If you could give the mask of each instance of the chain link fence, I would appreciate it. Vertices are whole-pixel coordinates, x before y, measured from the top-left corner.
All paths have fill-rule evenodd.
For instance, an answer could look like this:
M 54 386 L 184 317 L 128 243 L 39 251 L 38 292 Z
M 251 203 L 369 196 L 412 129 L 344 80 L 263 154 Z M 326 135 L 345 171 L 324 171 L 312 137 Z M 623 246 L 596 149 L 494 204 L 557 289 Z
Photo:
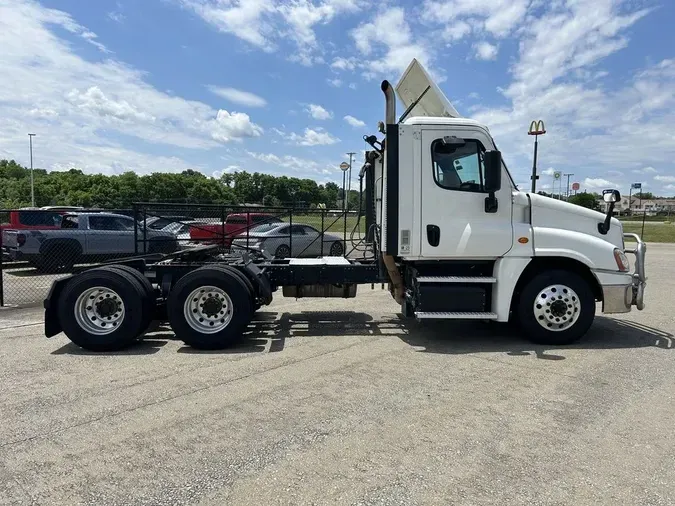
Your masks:
M 266 258 L 345 256 L 353 258 L 372 256 L 372 234 L 367 233 L 365 220 L 358 213 L 324 209 L 147 203 L 134 205 L 131 209 L 76 209 L 64 208 L 1 210 L 0 259 L 0 306 L 14 306 L 38 304 L 44 300 L 54 280 L 97 264 L 145 254 L 173 254 L 189 248 L 208 246 L 222 253 L 254 252 Z

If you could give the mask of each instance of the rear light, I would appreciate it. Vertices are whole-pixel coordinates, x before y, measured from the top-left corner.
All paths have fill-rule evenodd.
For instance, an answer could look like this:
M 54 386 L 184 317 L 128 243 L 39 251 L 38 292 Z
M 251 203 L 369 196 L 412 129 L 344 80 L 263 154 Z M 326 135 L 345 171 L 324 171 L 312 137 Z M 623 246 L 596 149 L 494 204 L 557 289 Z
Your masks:
M 26 237 L 25 234 L 17 234 L 16 238 L 17 242 L 17 244 L 19 247 L 24 245 L 26 241 Z

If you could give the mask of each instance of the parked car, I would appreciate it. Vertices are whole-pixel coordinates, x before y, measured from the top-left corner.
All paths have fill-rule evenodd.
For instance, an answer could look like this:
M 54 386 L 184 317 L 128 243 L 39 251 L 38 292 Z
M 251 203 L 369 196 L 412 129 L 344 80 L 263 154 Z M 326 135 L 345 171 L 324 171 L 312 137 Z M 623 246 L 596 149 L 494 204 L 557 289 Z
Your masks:
M 234 213 L 227 216 L 224 223 L 212 224 L 197 228 L 192 228 L 190 232 L 191 239 L 200 243 L 216 243 L 229 247 L 233 238 L 243 234 L 260 224 L 265 224 L 282 223 L 281 219 L 274 215 L 265 213 Z
M 163 228 L 161 230 L 175 235 L 181 248 L 191 247 L 200 244 L 197 242 L 192 240 L 191 235 L 191 229 L 204 227 L 212 225 L 211 224 L 196 220 L 185 220 L 187 221 L 173 222 L 167 225 Z
M 19 230 L 28 229 L 56 229 L 60 228 L 61 219 L 64 212 L 60 212 L 55 210 L 27 209 L 22 210 L 10 211 L 8 214 L 8 222 L 0 224 L 0 230 L 11 229 Z
M 79 213 L 63 215 L 59 229 L 4 230 L 3 241 L 12 260 L 26 260 L 41 271 L 48 272 L 70 271 L 75 263 L 96 262 L 108 259 L 133 255 L 136 250 L 133 236 L 137 235 L 139 252 L 158 253 L 166 253 L 176 251 L 178 247 L 175 235 L 169 232 L 148 229 L 144 235 L 142 229 L 135 230 L 135 221 L 127 216 L 109 213 Z
M 343 256 L 345 251 L 345 245 L 342 237 L 331 233 L 323 233 L 311 226 L 300 224 L 289 224 L 284 222 L 259 225 L 252 229 L 246 238 L 240 236 L 232 241 L 232 249 L 240 251 L 248 249 L 264 252 L 276 258 L 301 257 Z

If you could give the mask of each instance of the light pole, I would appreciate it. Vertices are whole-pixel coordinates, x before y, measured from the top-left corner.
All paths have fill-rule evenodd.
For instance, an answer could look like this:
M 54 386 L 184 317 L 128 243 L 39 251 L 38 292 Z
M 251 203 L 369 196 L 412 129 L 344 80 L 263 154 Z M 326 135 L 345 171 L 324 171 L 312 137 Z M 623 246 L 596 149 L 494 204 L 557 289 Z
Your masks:
M 562 175 L 567 177 L 567 185 L 566 194 L 566 198 L 569 199 L 570 194 L 570 190 L 569 185 L 570 177 L 574 175 L 573 173 L 567 173 Z
M 536 194 L 536 182 L 539 178 L 536 172 L 537 170 L 536 163 L 537 165 L 538 137 L 540 135 L 544 135 L 546 132 L 544 124 L 542 120 L 532 121 L 529 128 L 528 135 L 533 135 L 535 136 L 533 164 L 531 180 L 531 192 Z
M 353 156 L 357 153 L 353 152 L 348 152 L 347 155 L 349 155 L 349 165 L 348 186 L 347 190 L 349 194 L 351 191 L 352 169 L 352 160 Z M 348 211 L 348 204 L 349 206 L 348 200 L 348 196 L 347 198 L 347 204 L 346 208 Z
M 345 204 L 347 199 L 346 195 L 346 176 L 347 172 L 350 168 L 350 164 L 346 162 L 342 162 L 339 166 L 343 173 L 343 183 L 342 187 L 343 191 L 342 208 L 342 211 L 345 212 Z
M 32 133 L 28 133 L 29 138 L 30 154 L 30 172 L 31 194 L 31 207 L 35 207 L 34 185 L 33 164 L 33 158 L 32 139 L 36 134 Z

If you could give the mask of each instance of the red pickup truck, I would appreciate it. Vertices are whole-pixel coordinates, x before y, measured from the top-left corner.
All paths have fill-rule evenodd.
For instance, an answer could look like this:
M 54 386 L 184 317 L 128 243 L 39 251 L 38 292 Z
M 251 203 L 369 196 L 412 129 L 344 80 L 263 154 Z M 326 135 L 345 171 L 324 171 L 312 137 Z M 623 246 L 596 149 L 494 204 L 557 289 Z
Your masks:
M 224 246 L 229 247 L 233 238 L 246 233 L 250 229 L 262 224 L 283 222 L 275 215 L 264 213 L 235 213 L 227 216 L 224 223 L 218 224 L 202 224 L 190 227 L 190 239 L 201 244 L 221 244 Z

